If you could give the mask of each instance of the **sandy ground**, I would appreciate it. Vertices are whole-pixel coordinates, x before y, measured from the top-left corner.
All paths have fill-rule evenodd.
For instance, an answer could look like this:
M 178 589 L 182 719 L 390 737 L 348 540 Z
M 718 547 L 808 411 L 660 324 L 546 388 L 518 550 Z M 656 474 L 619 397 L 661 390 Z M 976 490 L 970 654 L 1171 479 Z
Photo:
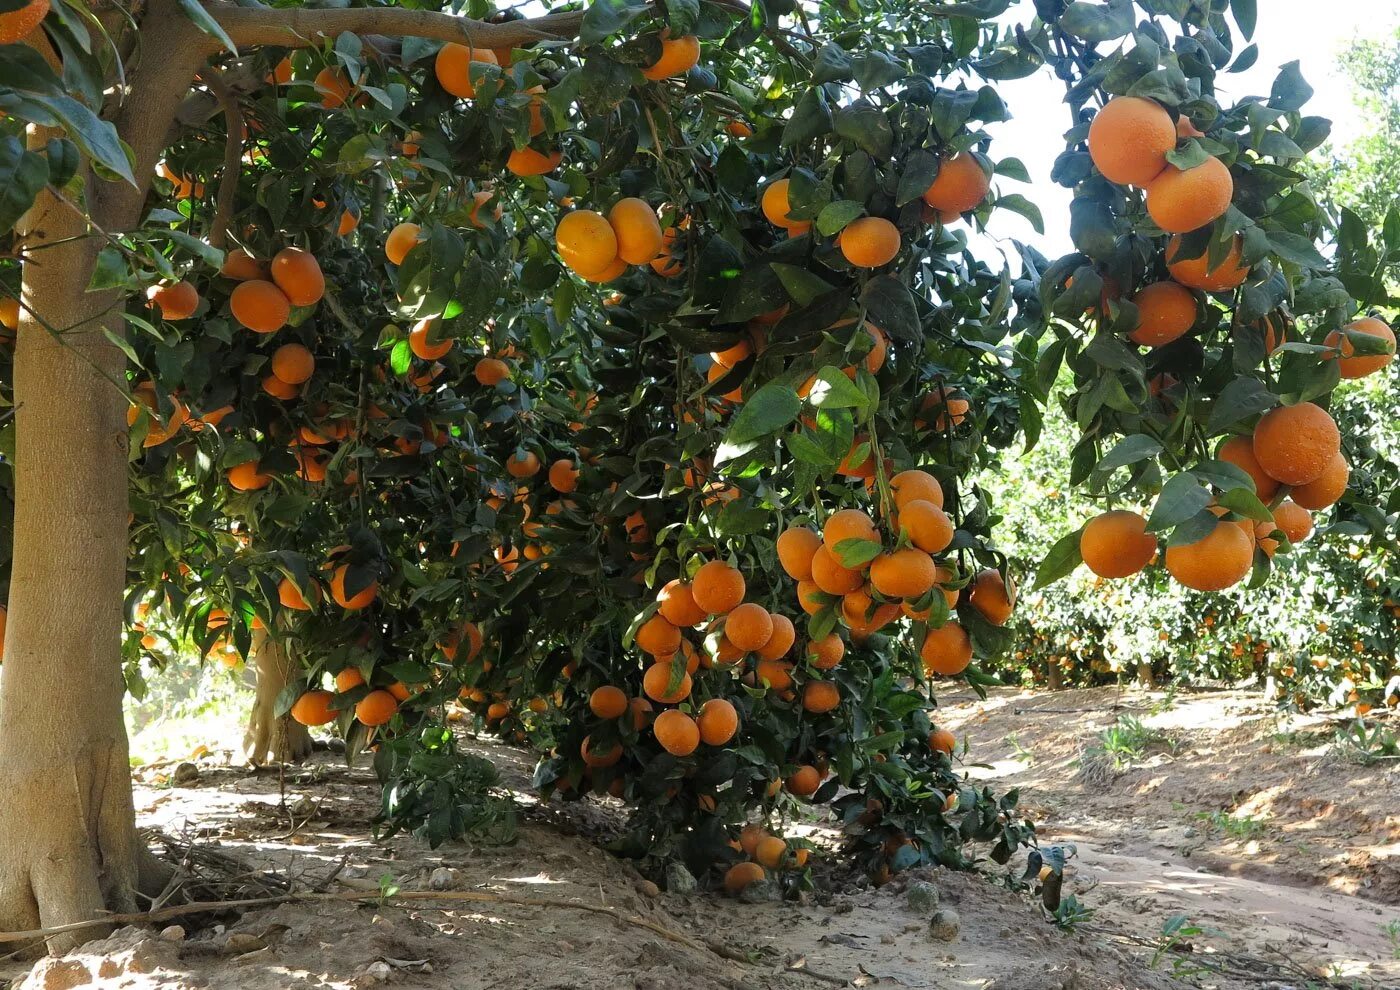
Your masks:
M 392 882 L 406 891 L 429 890 L 431 876 L 451 890 L 606 906 L 689 939 L 685 946 L 637 923 L 560 906 L 434 901 L 401 906 L 339 903 L 286 904 L 174 933 L 130 929 L 30 969 L 18 960 L 0 961 L 0 978 L 19 990 L 85 987 L 239 990 L 389 986 L 483 990 L 692 990 L 731 988 L 899 987 L 995 990 L 1168 990 L 1190 986 L 1292 988 L 1329 985 L 1372 988 L 1400 985 L 1400 962 L 1385 926 L 1400 917 L 1394 764 L 1362 769 L 1327 757 L 1320 723 L 1287 725 L 1237 693 L 1187 696 L 1153 715 L 1154 698 L 1096 690 L 1030 696 L 1012 692 L 947 704 L 944 718 L 971 742 L 969 773 L 1022 789 L 1024 806 L 1042 826 L 1042 842 L 1077 846 L 1065 889 L 1095 913 L 1069 932 L 1047 923 L 1035 903 L 976 876 L 930 871 L 875 889 L 859 889 L 822 869 L 804 902 L 749 904 L 713 895 L 658 893 L 626 863 L 598 849 L 596 839 L 616 829 L 622 810 L 610 802 L 524 807 L 519 841 L 503 848 L 455 843 L 434 851 L 406 836 L 376 842 L 370 828 L 378 795 L 368 771 L 347 769 L 328 753 L 284 775 L 232 767 L 219 752 L 198 759 L 199 779 L 172 786 L 169 766 L 142 770 L 136 802 L 142 824 L 295 877 L 299 889 L 364 890 Z M 1083 746 L 1116 717 L 1115 703 L 1176 736 L 1177 749 L 1088 787 L 1074 764 Z M 927 913 L 909 905 L 907 883 L 931 881 L 962 924 L 952 941 L 930 935 Z M 1163 924 L 1179 913 L 1204 930 L 1185 939 L 1191 950 L 1159 953 Z M 530 768 L 527 755 L 485 745 L 511 786 L 523 788 Z M 1234 837 L 1207 816 L 1218 811 L 1249 817 L 1248 838 Z

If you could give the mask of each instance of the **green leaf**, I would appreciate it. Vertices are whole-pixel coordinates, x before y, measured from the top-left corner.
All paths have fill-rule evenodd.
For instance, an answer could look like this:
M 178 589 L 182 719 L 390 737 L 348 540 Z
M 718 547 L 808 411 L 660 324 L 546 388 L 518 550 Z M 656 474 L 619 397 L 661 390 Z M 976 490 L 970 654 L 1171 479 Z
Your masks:
M 1240 377 L 1229 383 L 1215 400 L 1207 425 L 1208 434 L 1215 435 L 1246 419 L 1279 405 L 1279 398 L 1268 391 L 1262 382 L 1252 377 Z
M 920 198 L 934 181 L 939 167 L 939 159 L 929 151 L 922 149 L 917 149 L 908 156 L 901 173 L 896 195 L 896 205 L 901 207 Z
M 849 538 L 839 542 L 834 549 L 834 554 L 843 567 L 854 570 L 862 567 L 877 557 L 883 551 L 880 542 L 856 538 Z
M 1077 0 L 1060 16 L 1059 25 L 1062 29 L 1088 42 L 1092 45 L 1122 37 L 1132 33 L 1134 10 L 1132 0 L 1110 0 L 1107 4 L 1093 3 Z
M 850 200 L 839 200 L 824 206 L 816 220 L 817 231 L 828 238 L 836 234 L 866 211 L 863 203 Z
M 1267 235 L 1268 241 L 1274 252 L 1283 259 L 1306 268 L 1323 269 L 1327 267 L 1326 259 L 1319 253 L 1312 240 L 1302 235 L 1284 231 L 1268 231 Z
M 1246 517 L 1261 522 L 1272 522 L 1273 516 L 1268 508 L 1250 488 L 1239 487 L 1226 491 L 1217 497 L 1217 504 Z
M 1154 438 L 1143 434 L 1134 434 L 1121 439 L 1110 452 L 1102 458 L 1094 468 L 1095 473 L 1106 476 L 1116 469 L 1156 457 L 1163 449 L 1162 444 Z
M 240 54 L 232 40 L 199 0 L 179 0 L 179 6 L 190 20 L 205 33 L 217 40 L 236 57 Z
M 868 401 L 865 393 L 838 368 L 828 366 L 821 369 L 808 396 L 808 401 L 819 409 L 864 408 Z
M 1299 110 L 1312 97 L 1314 90 L 1305 80 L 1301 73 L 1300 62 L 1296 60 L 1283 65 L 1273 84 L 1268 106 L 1276 110 L 1291 111 Z
M 1069 575 L 1082 561 L 1080 546 L 1082 528 L 1064 536 L 1054 544 L 1046 555 L 1037 571 L 1032 590 L 1043 588 Z
M 1043 235 L 1045 231 L 1043 218 L 1039 207 L 1022 194 L 1009 194 L 998 197 L 995 202 L 995 207 L 1009 210 L 1026 218 L 1036 232 Z
M 807 268 L 775 262 L 771 262 L 770 266 L 782 284 L 791 299 L 800 307 L 805 307 L 818 298 L 834 290 L 833 286 Z
M 893 149 L 894 135 L 888 119 L 883 111 L 864 100 L 859 100 L 852 104 L 838 109 L 833 121 L 835 131 L 841 137 L 851 141 L 877 159 L 882 160 L 889 157 Z M 783 144 L 787 146 L 787 134 L 785 130 Z
M 1192 474 L 1184 472 L 1171 478 L 1163 487 L 1147 523 L 1147 532 L 1161 532 L 1176 526 L 1207 508 L 1211 502 L 1211 494 Z
M 391 370 L 398 375 L 405 374 L 411 366 L 412 360 L 412 353 L 408 339 L 404 337 L 397 341 L 391 350 L 390 361 Z
M 25 150 L 22 140 L 16 136 L 6 136 L 0 140 L 0 232 L 9 231 L 30 207 L 49 179 L 49 165 L 46 156 Z
M 833 43 L 826 43 L 818 52 L 813 68 L 812 82 L 817 85 L 828 82 L 843 82 L 853 78 L 853 69 L 850 56 L 841 48 Z
M 882 275 L 869 280 L 861 297 L 861 303 L 866 308 L 867 318 L 892 338 L 907 341 L 917 341 L 921 339 L 921 326 L 914 297 L 908 286 L 904 282 L 892 275 Z
M 1254 34 L 1257 22 L 1257 15 L 1256 0 L 1230 0 L 1230 6 L 1235 20 L 1245 40 L 1251 40 Z
M 593 0 L 585 13 L 580 27 L 579 38 L 585 45 L 602 42 L 620 31 L 646 10 L 646 5 L 632 0 Z
M 725 443 L 737 446 L 773 433 L 787 426 L 797 418 L 802 406 L 802 401 L 792 386 L 775 381 L 767 383 L 747 399 L 733 420 L 725 437 Z
M 818 87 L 813 87 L 806 92 L 796 105 L 783 131 L 780 142 L 783 148 L 806 144 L 832 131 L 832 114 L 823 91 Z

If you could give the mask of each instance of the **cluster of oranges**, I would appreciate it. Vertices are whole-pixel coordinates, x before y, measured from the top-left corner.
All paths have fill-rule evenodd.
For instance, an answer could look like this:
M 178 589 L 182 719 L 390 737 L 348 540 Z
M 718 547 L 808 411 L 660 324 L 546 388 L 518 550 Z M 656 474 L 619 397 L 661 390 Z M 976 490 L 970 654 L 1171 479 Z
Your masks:
M 573 272 L 586 280 L 600 283 L 612 281 L 623 274 L 630 265 L 649 265 L 656 273 L 669 277 L 679 274 L 680 268 L 673 249 L 677 233 L 677 227 L 662 228 L 658 212 L 639 197 L 627 197 L 616 202 L 605 216 L 593 210 L 579 209 L 566 214 L 556 227 L 555 240 L 560 257 Z
M 288 324 L 292 308 L 313 306 L 324 297 L 325 279 L 319 264 L 313 254 L 298 248 L 285 248 L 277 253 L 269 264 L 240 249 L 229 252 L 221 270 L 222 275 L 238 283 L 229 296 L 230 311 L 241 326 L 258 333 L 271 334 Z
M 289 714 L 295 721 L 305 726 L 322 726 L 335 721 L 343 711 L 353 710 L 356 719 L 365 726 L 373 728 L 387 724 L 397 711 L 400 704 L 411 696 L 408 688 L 398 681 L 383 687 L 376 687 L 364 692 L 358 690 L 367 686 L 363 676 L 356 668 L 345 668 L 334 678 L 335 692 L 319 689 L 305 691 L 293 704 Z M 349 700 L 352 693 L 361 695 L 357 701 Z

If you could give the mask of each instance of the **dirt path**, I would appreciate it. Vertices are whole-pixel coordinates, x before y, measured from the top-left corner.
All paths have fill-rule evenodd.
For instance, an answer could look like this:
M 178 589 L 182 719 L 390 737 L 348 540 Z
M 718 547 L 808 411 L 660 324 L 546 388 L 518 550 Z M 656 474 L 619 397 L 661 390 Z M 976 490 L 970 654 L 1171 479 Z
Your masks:
M 1043 841 L 1078 845 L 1066 889 L 1095 913 L 1068 933 L 1046 922 L 1031 901 L 979 877 L 932 871 L 873 890 L 824 872 L 802 902 L 748 904 L 712 895 L 657 892 L 626 863 L 600 850 L 597 840 L 617 830 L 623 812 L 612 802 L 524 807 L 520 839 L 510 846 L 447 845 L 434 852 L 410 837 L 374 840 L 375 786 L 367 770 L 348 770 L 327 752 L 285 776 L 230 767 L 223 753 L 202 756 L 198 774 L 173 785 L 170 766 L 140 772 L 136 799 L 142 824 L 289 874 L 305 889 L 336 873 L 331 889 L 446 888 L 604 904 L 710 944 L 701 951 L 675 944 L 644 928 L 574 909 L 501 904 L 285 905 L 225 919 L 228 928 L 192 925 L 182 939 L 132 929 L 29 971 L 16 961 L 0 962 L 0 980 L 15 979 L 14 990 L 53 990 L 89 986 L 171 990 L 347 990 L 378 986 L 464 990 L 802 990 L 830 986 L 999 990 L 1176 990 L 1190 986 L 1304 988 L 1306 977 L 1269 982 L 1260 962 L 1247 977 L 1183 978 L 1201 960 L 1247 969 L 1253 959 L 1297 961 L 1369 988 L 1400 983 L 1385 924 L 1400 915 L 1394 882 L 1394 772 L 1332 765 L 1308 748 L 1307 726 L 1281 729 L 1239 695 L 1194 696 L 1155 716 L 1186 744 L 1091 788 L 1076 778 L 1078 751 L 1114 718 L 1112 692 L 1091 691 L 1029 697 L 1011 692 L 947 705 L 944 718 L 972 741 L 973 774 L 1023 789 L 1023 805 L 1042 826 Z M 908 905 L 908 882 L 929 880 L 960 917 L 961 932 L 951 941 L 930 937 L 927 914 Z M 1190 937 L 1193 952 L 1153 957 L 1165 920 L 1179 912 L 1215 932 Z M 526 753 L 482 744 L 512 787 L 524 790 L 531 764 Z M 1241 808 L 1264 825 L 1237 839 L 1198 813 Z M 1285 745 L 1272 741 L 1276 732 L 1302 732 Z M 1151 700 L 1127 696 L 1122 702 L 1144 708 Z

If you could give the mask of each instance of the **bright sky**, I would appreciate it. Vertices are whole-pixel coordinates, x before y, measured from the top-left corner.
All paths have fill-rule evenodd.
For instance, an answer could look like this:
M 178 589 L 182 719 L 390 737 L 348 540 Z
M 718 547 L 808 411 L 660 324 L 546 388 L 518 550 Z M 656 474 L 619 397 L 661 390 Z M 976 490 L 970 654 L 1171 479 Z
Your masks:
M 1253 41 L 1260 46 L 1259 58 L 1252 70 L 1236 75 L 1222 73 L 1216 80 L 1224 103 L 1252 94 L 1267 96 L 1280 65 L 1300 59 L 1303 76 L 1316 92 L 1303 112 L 1333 120 L 1333 143 L 1341 147 L 1365 130 L 1337 56 L 1352 38 L 1378 38 L 1392 34 L 1400 21 L 1400 0 L 1259 0 L 1259 23 Z M 1063 145 L 1062 135 L 1071 122 L 1061 83 L 1046 71 L 1025 80 L 997 84 L 1014 119 L 988 128 L 993 137 L 992 158 L 1019 157 L 1032 175 L 1031 188 L 1001 178 L 996 181 L 1004 192 L 1023 192 L 1040 206 L 1046 222 L 1046 237 L 1040 238 L 1025 220 L 1006 211 L 995 211 L 988 232 L 994 236 L 1015 238 L 1033 243 L 1052 260 L 1072 250 L 1068 237 L 1069 191 L 1049 181 L 1050 168 Z M 1015 4 L 1005 17 L 1026 21 L 1031 14 L 1029 3 Z M 1236 52 L 1245 46 L 1237 39 Z

